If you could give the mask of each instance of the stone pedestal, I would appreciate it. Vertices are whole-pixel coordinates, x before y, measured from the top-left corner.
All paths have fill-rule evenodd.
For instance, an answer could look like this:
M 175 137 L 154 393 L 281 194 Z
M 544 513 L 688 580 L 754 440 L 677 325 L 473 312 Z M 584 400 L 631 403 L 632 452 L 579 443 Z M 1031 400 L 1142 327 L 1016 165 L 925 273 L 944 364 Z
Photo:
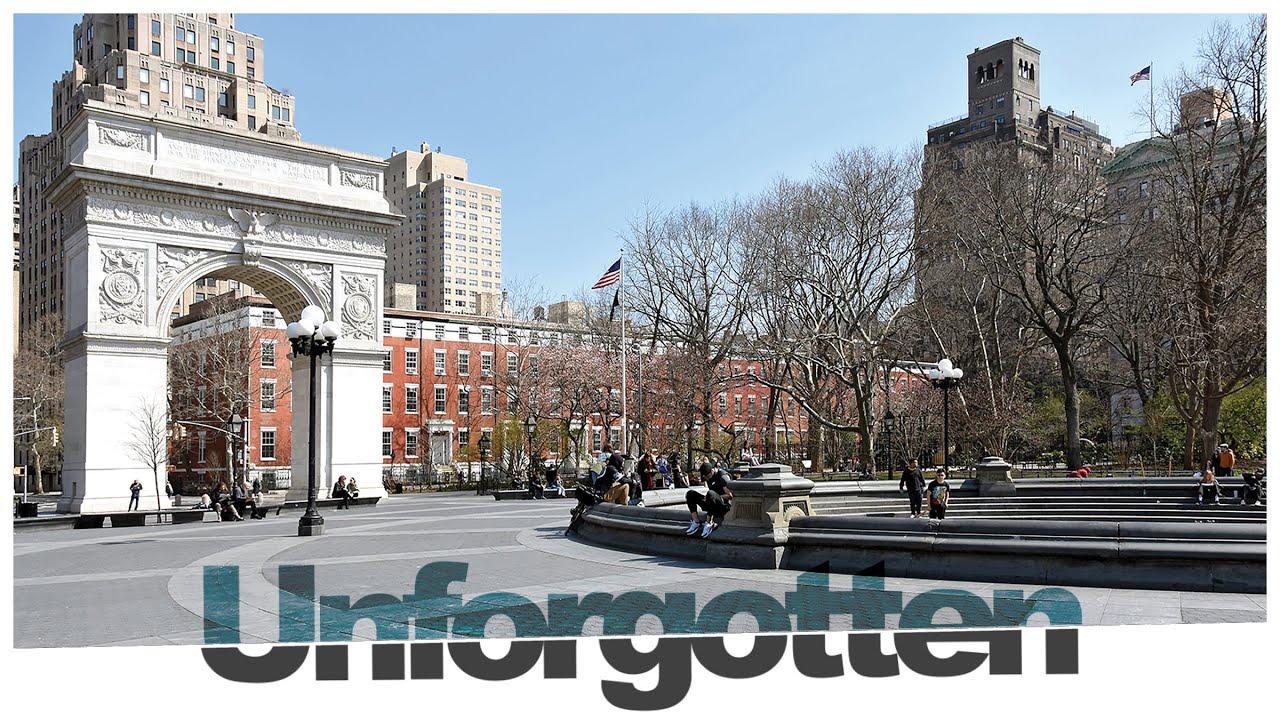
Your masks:
M 1016 489 L 1011 474 L 1012 466 L 1001 458 L 997 456 L 989 456 L 983 458 L 976 468 L 979 496 L 1011 496 L 1016 494 Z
M 810 500 L 810 493 L 814 486 L 813 482 L 792 474 L 790 466 L 779 464 L 765 464 L 752 467 L 743 478 L 730 482 L 729 486 L 733 496 L 732 507 L 725 521 L 725 527 L 785 528 L 793 517 L 800 515 L 807 516 L 813 515 Z

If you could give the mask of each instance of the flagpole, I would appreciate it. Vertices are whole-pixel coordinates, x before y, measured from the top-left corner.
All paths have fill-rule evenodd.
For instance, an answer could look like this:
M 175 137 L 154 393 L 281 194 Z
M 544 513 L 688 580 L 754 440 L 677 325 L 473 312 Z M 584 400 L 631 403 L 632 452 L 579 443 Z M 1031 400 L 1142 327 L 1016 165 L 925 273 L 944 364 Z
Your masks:
M 625 248 L 620 252 L 619 269 L 619 286 L 618 290 L 619 302 L 622 311 L 621 346 L 622 368 L 621 379 L 622 391 L 621 395 L 622 401 L 622 414 L 620 434 L 621 442 L 620 450 L 625 457 L 628 453 L 627 414 L 627 392 L 626 369 L 627 362 L 626 347 L 625 266 L 624 258 Z
M 1154 108 L 1154 86 L 1153 71 L 1154 65 L 1153 60 L 1149 65 L 1150 72 L 1148 73 L 1149 91 L 1150 113 L 1151 118 L 1150 139 L 1154 139 L 1156 120 Z

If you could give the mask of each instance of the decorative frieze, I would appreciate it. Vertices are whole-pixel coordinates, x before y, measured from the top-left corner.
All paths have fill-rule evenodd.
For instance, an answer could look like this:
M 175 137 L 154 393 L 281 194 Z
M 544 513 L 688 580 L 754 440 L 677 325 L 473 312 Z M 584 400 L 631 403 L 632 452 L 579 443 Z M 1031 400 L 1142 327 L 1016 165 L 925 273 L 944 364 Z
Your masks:
M 171 287 L 179 275 L 196 263 L 214 256 L 214 251 L 159 246 L 157 252 L 157 274 L 156 297 L 159 301 Z
M 124 128 L 105 125 L 98 125 L 100 143 L 106 145 L 144 152 L 150 152 L 150 136 L 142 132 Z
M 179 160 L 243 171 L 252 174 L 264 175 L 317 184 L 328 184 L 328 166 L 266 156 L 230 148 L 190 142 L 175 138 L 166 140 L 164 154 Z
M 345 296 L 342 308 L 342 336 L 360 340 L 373 340 L 375 335 L 376 307 L 373 300 L 376 281 L 374 276 L 347 274 L 343 273 L 342 278 L 343 291 Z
M 341 185 L 374 191 L 378 191 L 378 177 L 376 174 L 344 169 L 341 172 Z
M 296 261 L 289 261 L 284 264 L 298 273 L 309 282 L 321 300 L 321 307 L 325 309 L 327 315 L 331 309 L 332 287 L 332 279 L 333 269 L 331 265 L 316 263 L 308 263 Z
M 99 298 L 100 318 L 102 322 L 141 325 L 143 321 L 144 307 L 143 276 L 145 268 L 145 255 L 142 251 L 122 248 L 101 247 L 104 277 L 100 287 Z

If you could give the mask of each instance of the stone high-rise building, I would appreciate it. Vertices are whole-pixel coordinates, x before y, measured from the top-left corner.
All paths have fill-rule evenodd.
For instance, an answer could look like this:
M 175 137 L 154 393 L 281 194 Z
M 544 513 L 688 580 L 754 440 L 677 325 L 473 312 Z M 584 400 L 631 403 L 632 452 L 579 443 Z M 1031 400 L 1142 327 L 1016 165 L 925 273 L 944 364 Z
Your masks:
M 927 151 L 931 153 L 943 152 L 979 141 L 1016 142 L 1022 147 L 1053 158 L 1054 162 L 1080 169 L 1089 164 L 1099 168 L 1116 154 L 1109 138 L 1102 136 L 1097 125 L 1072 112 L 1064 114 L 1042 104 L 1040 51 L 1026 43 L 1021 36 L 983 48 L 977 48 L 967 57 L 968 106 L 966 114 L 929 126 L 927 133 Z
M 397 284 L 412 284 L 416 289 L 416 310 L 473 315 L 496 307 L 494 299 L 501 294 L 502 240 L 502 197 L 500 189 L 471 182 L 466 160 L 432 151 L 429 144 L 421 143 L 419 151 L 405 151 L 391 156 L 385 182 L 386 196 L 394 209 L 406 217 L 399 230 L 387 237 L 386 288 L 391 289 Z
M 160 116 L 227 132 L 253 134 L 288 142 L 301 139 L 294 125 L 294 98 L 265 84 L 266 45 L 261 37 L 236 30 L 233 14 L 124 13 L 116 14 L 86 14 L 72 30 L 73 65 L 52 87 L 50 133 L 26 136 L 20 144 L 19 183 L 15 203 L 20 207 L 18 319 L 22 329 L 51 314 L 63 315 L 62 219 L 47 201 L 46 194 L 64 167 L 62 130 L 87 102 L 152 116 Z M 251 289 L 229 281 L 206 278 L 187 289 L 172 316 L 184 315 L 192 303 L 231 291 L 251 295 Z

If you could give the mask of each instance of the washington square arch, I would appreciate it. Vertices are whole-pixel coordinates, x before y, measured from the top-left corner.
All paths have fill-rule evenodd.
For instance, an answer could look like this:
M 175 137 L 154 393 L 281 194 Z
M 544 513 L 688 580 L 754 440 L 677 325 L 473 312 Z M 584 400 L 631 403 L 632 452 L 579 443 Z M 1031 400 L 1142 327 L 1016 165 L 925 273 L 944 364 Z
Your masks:
M 66 170 L 55 180 L 50 197 L 66 219 L 65 438 L 62 513 L 118 510 L 126 505 L 131 481 L 152 475 L 128 450 L 131 422 L 141 402 L 165 407 L 171 307 L 185 287 L 201 277 L 233 279 L 250 285 L 274 304 L 287 321 L 297 320 L 304 306 L 315 305 L 341 324 L 341 337 L 332 355 L 319 359 L 317 477 L 322 493 L 338 474 L 378 477 L 382 464 L 380 449 L 382 364 L 381 309 L 386 234 L 400 222 L 383 195 L 385 160 L 298 142 L 206 130 L 201 127 L 118 111 L 90 102 L 65 131 Z M 307 478 L 309 398 L 301 391 L 293 400 L 292 475 Z M 292 368 L 295 387 L 308 387 L 308 363 L 299 359 Z M 291 497 L 305 496 L 306 481 L 292 485 Z M 370 483 L 364 494 L 382 495 L 380 484 Z

